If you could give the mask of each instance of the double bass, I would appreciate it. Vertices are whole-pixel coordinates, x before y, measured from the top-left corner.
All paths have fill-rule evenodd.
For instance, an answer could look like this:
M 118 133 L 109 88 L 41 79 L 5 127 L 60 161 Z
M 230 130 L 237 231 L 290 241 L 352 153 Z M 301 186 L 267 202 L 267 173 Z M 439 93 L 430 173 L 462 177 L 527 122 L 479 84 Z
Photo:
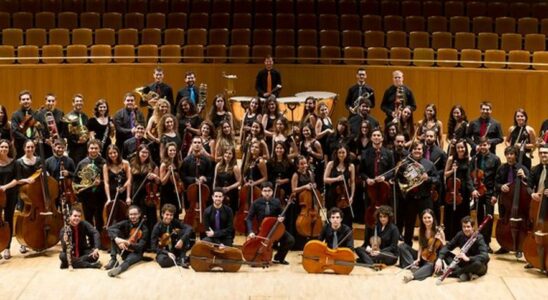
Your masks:
M 2 251 L 7 248 L 8 243 L 10 236 L 11 229 L 8 223 L 3 220 L 3 212 L 7 202 L 7 198 L 6 193 L 5 191 L 0 190 L 0 251 Z
M 533 267 L 538 269 L 546 275 L 548 266 L 548 219 L 546 221 L 548 208 L 548 197 L 542 193 L 540 201 L 533 198 L 530 203 L 529 218 L 529 223 L 533 226 L 523 242 L 523 250 L 525 258 Z M 548 188 L 548 176 L 544 182 L 544 189 Z
M 195 157 L 196 173 L 196 183 L 190 184 L 187 188 L 186 192 L 189 203 L 189 207 L 186 211 L 184 219 L 184 223 L 192 226 L 195 232 L 200 233 L 206 231 L 203 223 L 203 213 L 206 207 L 206 203 L 209 198 L 210 191 L 207 185 L 203 184 L 199 178 L 200 176 L 198 171 L 200 164 L 200 157 Z
M 364 216 L 365 223 L 368 228 L 373 228 L 376 222 L 375 213 L 380 206 L 385 205 L 389 205 L 389 201 L 392 196 L 392 190 L 390 185 L 386 180 L 381 182 L 376 182 L 372 185 L 367 185 L 367 192 L 370 202 L 368 207 L 365 212 L 365 218 Z
M 457 176 L 457 172 L 458 166 L 453 166 L 452 168 L 453 172 L 452 177 L 446 178 L 446 186 L 445 203 L 452 206 L 453 211 L 455 211 L 457 206 L 461 204 L 463 199 L 461 192 L 461 180 Z M 451 158 L 447 160 L 446 167 L 445 169 L 447 170 L 449 163 L 456 163 L 453 155 Z M 456 152 L 455 155 L 456 157 Z
M 43 138 L 40 134 L 40 130 L 36 130 L 40 156 L 40 161 L 42 168 L 36 171 L 30 178 L 35 179 L 33 183 L 27 184 L 20 188 L 20 198 L 24 203 L 24 207 L 21 214 L 15 218 L 15 235 L 20 244 L 27 246 L 36 251 L 44 250 L 56 245 L 59 241 L 59 233 L 64 224 L 63 216 L 57 209 L 54 199 L 57 199 L 59 195 L 59 186 L 57 181 L 46 173 L 45 166 L 43 143 Z
M 104 225 L 100 233 L 101 243 L 103 249 L 110 249 L 111 244 L 111 240 L 108 234 L 108 228 L 114 224 L 127 218 L 128 206 L 125 201 L 118 199 L 121 192 L 120 188 L 121 182 L 121 178 L 118 176 L 117 181 L 116 193 L 114 199 L 105 203 L 103 209 L 103 214 L 102 214 Z
M 478 192 L 480 196 L 484 196 L 487 191 L 486 187 L 483 182 L 484 180 L 485 175 L 484 171 L 478 168 L 478 154 L 477 153 L 474 159 L 474 169 L 471 173 L 471 179 L 472 177 L 474 187 Z
M 191 249 L 190 254 L 190 265 L 193 270 L 197 272 L 206 272 L 220 270 L 226 272 L 236 272 L 245 264 L 253 266 L 261 266 L 266 267 L 269 265 L 262 263 L 248 262 L 243 259 L 242 251 L 240 249 L 204 241 L 197 241 Z
M 299 234 L 304 237 L 314 238 L 319 236 L 323 228 L 323 223 L 320 215 L 320 211 L 323 210 L 322 203 L 322 199 L 320 198 L 320 194 L 313 181 L 314 179 L 314 173 L 309 172 L 312 188 L 311 190 L 302 190 L 298 195 L 299 204 L 301 209 L 296 221 L 296 229 Z
M 526 185 L 522 183 L 522 179 L 516 175 L 513 182 L 509 184 L 509 191 L 505 193 L 501 193 L 499 205 L 503 207 L 501 210 L 503 213 L 499 219 L 496 228 L 496 239 L 500 246 L 509 250 L 516 251 L 516 255 L 522 251 L 522 247 L 524 240 L 528 233 L 529 205 L 531 197 L 527 190 Z M 525 151 L 525 141 L 521 145 L 519 154 L 518 165 L 521 165 Z
M 250 207 L 255 200 L 261 196 L 261 191 L 258 187 L 249 185 L 243 185 L 240 187 L 239 198 L 239 207 L 234 217 L 234 227 L 237 233 L 246 233 L 246 226 L 245 221 L 247 217 Z M 242 160 L 242 167 L 243 167 L 248 155 L 248 150 L 245 154 Z M 254 219 L 253 224 L 253 231 L 256 230 L 258 226 L 256 221 Z M 253 171 L 254 164 L 253 162 L 249 168 Z M 250 178 L 253 178 L 253 174 L 251 174 Z

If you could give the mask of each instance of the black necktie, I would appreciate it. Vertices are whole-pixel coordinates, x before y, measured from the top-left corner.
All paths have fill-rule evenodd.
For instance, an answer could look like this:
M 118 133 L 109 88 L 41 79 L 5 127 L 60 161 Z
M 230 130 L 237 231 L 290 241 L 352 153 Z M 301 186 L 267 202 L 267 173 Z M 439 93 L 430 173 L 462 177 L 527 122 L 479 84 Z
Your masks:
M 334 231 L 333 243 L 333 247 L 331 248 L 336 249 L 338 248 L 338 238 L 337 231 Z
M 269 201 L 266 201 L 265 206 L 266 204 L 265 211 L 265 216 L 269 216 L 270 214 L 270 205 Z

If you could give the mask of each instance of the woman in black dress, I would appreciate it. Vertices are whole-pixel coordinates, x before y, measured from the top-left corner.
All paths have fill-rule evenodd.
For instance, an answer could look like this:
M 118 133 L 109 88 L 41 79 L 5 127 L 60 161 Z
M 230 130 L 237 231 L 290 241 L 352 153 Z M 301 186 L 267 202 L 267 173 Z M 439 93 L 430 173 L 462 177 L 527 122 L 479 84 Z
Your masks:
M 0 139 L 10 140 L 12 139 L 10 123 L 9 118 L 8 120 L 8 115 L 6 107 L 4 105 L 0 105 Z
M 253 122 L 258 121 L 262 125 L 261 120 L 262 122 L 262 117 L 259 110 L 259 100 L 256 98 L 252 98 L 246 111 L 242 119 L 240 130 L 240 144 L 245 145 L 247 137 L 250 133 Z
M 157 222 L 157 211 L 159 207 L 152 205 L 147 205 L 145 201 L 147 194 L 147 186 L 152 191 L 155 185 L 159 194 L 160 188 L 160 178 L 158 174 L 159 170 L 158 168 L 152 160 L 150 151 L 145 144 L 141 144 L 136 151 L 137 151 L 138 155 L 133 156 L 130 162 L 132 179 L 132 202 L 140 207 L 143 213 L 147 218 L 145 222 L 148 228 L 152 228 Z
M 107 155 L 106 162 L 103 166 L 103 174 L 104 186 L 107 199 L 107 202 L 118 200 L 125 201 L 128 206 L 132 204 L 131 197 L 131 185 L 132 187 L 131 178 L 131 169 L 128 161 L 123 159 L 117 146 L 115 145 L 110 145 L 107 149 Z M 117 199 L 114 199 L 117 193 L 119 191 Z
M 177 191 L 175 182 L 180 181 L 179 171 L 181 164 L 177 150 L 177 145 L 173 142 L 171 142 L 166 144 L 160 169 L 160 178 L 161 182 L 160 195 L 160 207 L 167 203 L 174 204 L 177 208 L 177 213 L 175 217 L 176 219 L 181 214 L 183 202 L 181 190 Z
M 216 131 L 219 129 L 223 121 L 227 121 L 233 129 L 233 117 L 231 113 L 226 100 L 222 94 L 217 94 L 214 98 L 214 104 L 211 108 L 208 114 L 208 119 L 213 125 Z
M 233 128 L 228 121 L 222 121 L 219 129 L 217 135 L 215 146 L 215 162 L 219 162 L 222 160 L 225 149 L 232 148 L 236 149 L 236 140 L 234 134 Z
M 200 132 L 200 137 L 202 141 L 203 149 L 202 154 L 213 160 L 215 159 L 215 152 L 214 154 L 216 140 L 215 139 L 215 129 L 212 123 L 206 120 L 207 121 L 203 121 L 199 128 Z M 190 155 L 190 148 L 189 153 Z
M 182 144 L 181 137 L 178 132 L 178 123 L 176 118 L 171 114 L 165 114 L 160 120 L 158 128 L 158 135 L 160 139 L 160 157 L 161 159 L 165 158 L 161 155 L 165 154 L 165 148 L 168 143 L 175 143 L 178 151 L 181 150 Z M 187 153 L 182 153 L 183 157 L 187 155 Z
M 507 146 L 517 145 L 517 147 L 520 147 L 522 142 L 525 142 L 525 151 L 526 155 L 523 156 L 523 160 L 522 162 L 524 166 L 531 170 L 532 159 L 532 155 L 533 151 L 536 146 L 537 138 L 535 130 L 527 124 L 528 116 L 525 110 L 519 107 L 514 114 L 514 124 L 508 129 L 508 133 L 506 137 L 505 144 Z
M 226 149 L 221 157 L 221 161 L 216 164 L 213 185 L 213 189 L 218 187 L 222 188 L 225 196 L 224 202 L 230 206 L 234 212 L 238 210 L 238 188 L 241 182 L 241 171 L 237 163 L 235 148 L 231 147 Z
M 88 120 L 86 126 L 88 129 L 90 134 L 90 138 L 99 140 L 102 144 L 102 151 L 101 155 L 104 157 L 107 157 L 107 149 L 109 145 L 114 144 L 110 136 L 115 136 L 113 130 L 115 130 L 112 120 L 109 116 L 109 111 L 108 102 L 104 99 L 100 99 L 95 103 L 94 110 L 94 116 Z
M 333 155 L 333 160 L 328 162 L 323 177 L 325 184 L 329 186 L 326 195 L 326 210 L 338 205 L 336 201 L 338 197 L 346 197 L 349 206 L 345 208 L 340 207 L 344 213 L 344 218 L 342 222 L 352 228 L 353 218 L 351 211 L 351 208 L 355 192 L 355 178 L 356 170 L 354 164 L 350 162 L 348 150 L 345 145 L 341 145 Z M 336 193 L 338 189 L 340 193 Z
M 328 153 L 328 145 L 327 141 L 329 135 L 334 133 L 333 125 L 330 117 L 329 116 L 329 110 L 327 104 L 323 102 L 321 102 L 318 109 L 319 111 L 319 115 L 315 125 L 315 132 L 316 138 L 321 144 L 324 155 L 324 160 L 329 160 L 329 158 L 326 154 Z
M 468 126 L 468 120 L 464 109 L 461 105 L 457 104 L 451 108 L 449 116 L 447 126 L 448 124 L 448 130 L 446 138 L 447 138 L 448 142 L 454 146 L 457 141 L 461 139 L 465 139 Z
M 17 191 L 16 187 L 18 183 L 16 177 L 16 173 L 15 160 L 9 155 L 15 152 L 9 140 L 4 139 L 0 139 L 0 192 L 6 194 L 6 203 L 4 209 L 4 216 L 3 220 L 9 224 L 10 230 L 10 237 L 6 249 L 0 249 L 0 250 L 4 250 L 2 255 L 5 260 L 11 258 L 10 249 L 13 231 L 13 218 L 17 200 Z

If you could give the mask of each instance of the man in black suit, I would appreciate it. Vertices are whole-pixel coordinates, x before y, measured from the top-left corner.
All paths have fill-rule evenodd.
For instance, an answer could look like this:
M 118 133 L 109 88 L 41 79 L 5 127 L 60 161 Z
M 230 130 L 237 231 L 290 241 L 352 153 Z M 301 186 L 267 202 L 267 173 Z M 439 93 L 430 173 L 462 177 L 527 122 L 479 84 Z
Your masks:
M 281 87 L 282 82 L 281 75 L 277 70 L 273 69 L 273 59 L 270 55 L 265 58 L 264 62 L 265 68 L 259 71 L 256 77 L 255 87 L 257 91 L 259 98 L 268 98 L 272 93 L 278 98 Z
M 435 217 L 440 221 L 440 208 L 441 200 L 439 200 L 443 194 L 444 186 L 444 173 L 445 165 L 447 160 L 447 156 L 445 152 L 440 147 L 436 145 L 436 132 L 433 130 L 427 130 L 425 133 L 424 158 L 430 161 L 434 164 L 439 179 L 439 184 L 432 188 L 437 192 L 438 201 L 433 202 L 434 208 Z
M 36 119 L 42 124 L 42 134 L 45 139 L 46 137 L 46 142 L 44 145 L 44 154 L 46 158 L 52 155 L 53 151 L 52 149 L 54 140 L 62 137 L 61 134 L 62 124 L 61 120 L 64 115 L 62 111 L 56 108 L 56 96 L 52 93 L 48 93 L 45 97 L 45 102 L 43 108 L 38 111 L 36 115 Z M 53 116 L 53 119 L 50 124 L 46 118 L 46 113 L 50 112 Z M 52 136 L 53 132 L 56 128 L 57 131 L 56 136 Z
M 386 114 L 385 124 L 387 124 L 391 121 L 396 117 L 398 113 L 397 111 L 409 106 L 413 112 L 416 110 L 416 103 L 412 92 L 409 87 L 403 84 L 404 78 L 403 72 L 397 70 L 392 73 L 393 75 L 393 84 L 385 91 L 382 102 L 381 106 L 381 110 Z
M 124 107 L 117 111 L 113 117 L 116 130 L 116 144 L 119 149 L 123 149 L 123 142 L 133 137 L 136 130 L 136 125 L 140 123 L 142 124 L 146 123 L 144 117 L 140 110 L 136 107 L 135 102 L 135 96 L 131 93 L 126 93 L 124 97 Z
M 371 103 L 371 108 L 375 108 L 375 97 L 373 88 L 365 83 L 365 79 L 367 78 L 366 70 L 363 68 L 359 68 L 356 73 L 357 83 L 351 86 L 348 90 L 347 96 L 346 98 L 345 105 L 347 109 L 350 113 L 352 115 L 357 113 L 357 108 L 355 109 L 356 99 L 359 102 L 358 98 L 362 97 L 369 100 Z
M 204 212 L 204 226 L 206 230 L 205 235 L 207 236 L 202 239 L 205 241 L 211 242 L 228 246 L 232 246 L 234 237 L 233 218 L 233 210 L 228 206 L 223 204 L 224 194 L 221 188 L 214 188 L 212 196 L 213 204 L 206 208 Z
M 492 103 L 483 100 L 480 105 L 480 117 L 470 123 L 467 129 L 467 141 L 471 148 L 471 157 L 478 151 L 479 143 L 479 139 L 482 137 L 487 137 L 490 146 L 490 150 L 492 153 L 496 153 L 496 145 L 497 145 L 503 142 L 503 135 L 500 123 L 491 117 L 492 109 Z
M 176 100 L 175 101 L 176 105 L 171 108 L 175 108 L 173 112 L 177 112 L 177 108 L 180 104 L 180 100 L 186 96 L 195 107 L 199 101 L 199 91 L 195 84 L 196 80 L 196 76 L 193 71 L 189 71 L 185 73 L 185 80 L 186 86 L 181 88 L 178 92 L 176 96 Z
M 147 94 L 151 91 L 157 93 L 158 97 L 149 100 L 148 103 L 149 107 L 147 117 L 147 121 L 152 115 L 153 111 L 152 107 L 156 105 L 158 99 L 164 98 L 170 103 L 172 112 L 174 115 L 176 111 L 175 109 L 176 107 L 173 98 L 173 92 L 171 86 L 163 82 L 164 76 L 164 70 L 160 67 L 156 67 L 153 74 L 154 82 L 144 87 L 143 93 Z M 140 104 L 146 104 L 142 98 Z
M 371 128 L 379 128 L 379 123 L 374 117 L 370 115 L 371 103 L 369 99 L 361 98 L 358 108 L 357 114 L 350 117 L 348 121 L 352 137 L 358 136 L 360 132 L 361 128 L 361 123 L 365 120 L 369 122 Z
M 132 158 L 133 156 L 137 154 L 136 152 L 139 146 L 143 144 L 147 144 L 150 142 L 144 138 L 145 130 L 145 128 L 143 124 L 139 123 L 135 126 L 136 129 L 133 137 L 125 141 L 124 142 L 122 152 L 122 156 L 123 158 L 128 160 Z

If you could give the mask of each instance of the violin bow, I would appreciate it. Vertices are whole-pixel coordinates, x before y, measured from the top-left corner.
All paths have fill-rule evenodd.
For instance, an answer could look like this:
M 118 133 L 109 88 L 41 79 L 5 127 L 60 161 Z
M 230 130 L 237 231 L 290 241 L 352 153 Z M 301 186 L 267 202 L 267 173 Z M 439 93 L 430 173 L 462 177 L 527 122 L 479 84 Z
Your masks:
M 336 246 L 338 248 L 352 233 L 353 235 L 353 229 L 352 229 L 343 237 L 344 238 L 340 240 Z
M 181 198 L 178 191 L 176 181 L 177 183 L 173 169 L 172 167 L 170 170 L 170 171 L 172 178 L 173 183 L 174 183 L 177 200 L 180 208 L 184 211 L 185 209 L 183 205 L 182 204 Z
M 350 203 L 350 197 L 348 189 L 348 186 L 346 182 L 346 179 L 343 173 L 343 182 L 345 190 L 346 195 L 348 200 L 349 200 L 349 206 L 352 218 L 353 218 L 354 220 L 355 216 L 352 206 L 352 203 Z
M 141 229 L 143 225 L 146 220 L 146 215 L 144 216 L 142 216 L 140 222 L 137 227 L 137 228 L 134 232 L 128 239 L 129 240 L 133 239 L 138 233 Z M 115 264 L 113 268 L 115 268 L 119 266 L 121 262 L 123 255 L 124 254 L 126 250 L 123 249 L 119 254 L 119 258 L 117 259 Z
M 119 187 L 121 182 L 121 178 L 119 177 L 117 177 L 117 182 L 116 193 L 114 199 L 113 201 L 112 199 L 113 204 L 110 210 L 109 216 L 105 225 L 105 229 L 109 223 L 110 225 L 110 222 L 112 218 L 115 207 L 115 202 L 117 201 L 120 191 Z

